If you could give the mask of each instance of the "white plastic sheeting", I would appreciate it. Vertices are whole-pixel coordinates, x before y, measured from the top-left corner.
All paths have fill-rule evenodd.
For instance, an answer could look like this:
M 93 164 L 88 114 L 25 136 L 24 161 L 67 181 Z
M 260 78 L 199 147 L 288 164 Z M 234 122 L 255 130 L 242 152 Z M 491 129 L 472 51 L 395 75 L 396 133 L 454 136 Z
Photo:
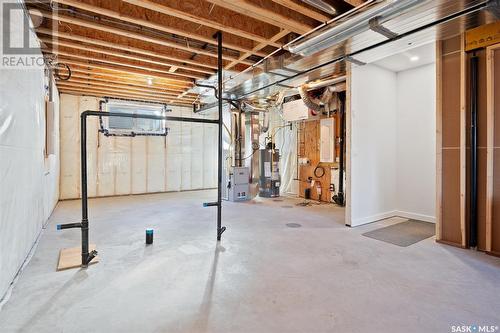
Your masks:
M 166 122 L 170 133 L 165 137 L 107 137 L 98 133 L 99 123 L 97 117 L 90 117 L 88 121 L 87 151 L 88 165 L 88 194 L 92 197 L 175 191 L 215 188 L 217 184 L 217 125 L 181 122 Z M 84 96 L 83 97 L 61 94 L 61 199 L 80 198 L 80 115 L 84 110 L 99 110 L 99 98 Z M 191 108 L 186 107 L 168 106 L 172 111 L 168 115 L 187 117 L 209 117 L 193 113 Z
M 43 226 L 46 222 L 58 200 L 59 166 L 58 98 L 55 86 L 54 91 L 55 112 L 54 116 L 55 144 L 55 154 L 45 157 L 45 103 L 46 91 L 43 68 L 17 68 L 9 69 L 1 68 L 0 73 L 0 300 L 3 297 L 13 279 L 27 257 Z M 11 29 L 22 35 L 22 11 L 11 11 Z M 35 40 L 34 34 L 30 32 L 31 39 Z M 40 53 L 29 56 L 42 56 Z
M 280 153 L 280 164 L 279 166 L 281 179 L 280 190 L 281 195 L 298 195 L 297 166 L 297 122 L 293 122 L 290 129 L 290 123 L 283 120 L 278 111 L 273 109 L 270 114 L 270 124 L 268 133 L 262 134 L 261 139 L 261 143 L 264 144 L 263 139 L 265 136 L 274 135 L 276 147 Z

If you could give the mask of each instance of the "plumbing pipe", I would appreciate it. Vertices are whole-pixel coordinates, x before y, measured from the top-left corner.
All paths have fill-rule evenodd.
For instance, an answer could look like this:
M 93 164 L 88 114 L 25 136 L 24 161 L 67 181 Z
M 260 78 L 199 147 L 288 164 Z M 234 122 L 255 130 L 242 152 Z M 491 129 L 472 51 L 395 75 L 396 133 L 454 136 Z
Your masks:
M 478 178 L 478 162 L 477 158 L 478 148 L 478 115 L 477 111 L 478 107 L 478 66 L 479 58 L 474 54 L 470 60 L 470 74 L 471 78 L 470 87 L 470 99 L 471 117 L 470 140 L 471 150 L 470 157 L 471 161 L 470 176 L 471 191 L 470 200 L 470 212 L 469 235 L 469 246 L 473 248 L 477 247 L 477 238 L 478 221 L 477 217 L 478 199 L 478 184 L 477 186 Z

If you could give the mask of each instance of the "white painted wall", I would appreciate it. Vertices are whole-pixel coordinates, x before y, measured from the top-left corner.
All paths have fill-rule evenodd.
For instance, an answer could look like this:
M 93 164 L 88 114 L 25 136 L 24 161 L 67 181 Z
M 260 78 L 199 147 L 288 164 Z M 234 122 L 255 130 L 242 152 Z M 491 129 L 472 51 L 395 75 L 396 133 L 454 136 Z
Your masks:
M 167 137 L 106 137 L 98 132 L 98 118 L 89 118 L 87 127 L 88 185 L 88 192 L 91 197 L 175 191 L 213 188 L 217 187 L 217 126 L 210 124 L 167 122 L 170 131 Z M 61 94 L 61 172 L 60 199 L 72 199 L 80 197 L 80 115 L 84 110 L 99 110 L 99 99 L 95 97 Z M 191 108 L 171 106 L 171 116 L 196 117 L 206 117 L 193 113 Z
M 418 219 L 431 222 L 435 221 L 435 89 L 435 65 L 431 64 L 398 73 L 371 64 L 352 68 L 351 87 L 351 119 L 350 171 L 348 171 L 352 191 L 347 195 L 350 214 L 346 220 L 349 225 L 356 226 L 376 221 L 387 217 L 398 216 Z
M 392 72 L 373 65 L 366 65 L 352 68 L 351 89 L 351 131 L 350 164 L 351 190 L 348 197 L 351 214 L 346 220 L 352 227 L 380 219 L 393 215 L 396 204 L 396 112 L 397 108 L 396 99 L 396 74 Z
M 435 65 L 434 63 L 397 73 L 397 207 L 398 215 L 427 221 L 435 222 L 435 189 L 436 172 L 435 168 L 436 154 L 436 122 Z
M 59 157 L 58 98 L 57 89 L 54 90 L 55 114 L 56 148 L 55 154 L 46 158 L 44 153 L 45 145 L 45 103 L 46 93 L 43 70 L 39 68 L 9 69 L 1 68 L 0 73 L 0 300 L 2 298 L 29 253 L 58 200 L 59 168 Z M 22 34 L 22 13 L 14 10 L 12 18 L 16 21 L 10 23 L 12 28 L 17 29 L 16 33 Z M 30 33 L 33 41 L 34 34 Z M 41 56 L 40 52 L 34 56 Z

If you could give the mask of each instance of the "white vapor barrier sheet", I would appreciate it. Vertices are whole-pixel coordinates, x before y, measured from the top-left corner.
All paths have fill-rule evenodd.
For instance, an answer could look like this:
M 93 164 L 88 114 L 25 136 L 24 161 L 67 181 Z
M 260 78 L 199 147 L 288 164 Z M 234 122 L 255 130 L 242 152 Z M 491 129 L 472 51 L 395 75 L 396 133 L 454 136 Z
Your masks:
M 18 68 L 0 68 L 0 301 L 6 293 L 11 283 L 22 266 L 58 200 L 59 168 L 59 106 L 57 89 L 54 85 L 54 135 L 55 141 L 53 154 L 45 156 L 45 132 L 46 125 L 45 100 L 48 95 L 45 87 L 46 81 L 42 68 Z M 23 12 L 15 9 L 11 14 L 12 34 L 23 35 Z M 30 40 L 36 41 L 34 33 L 30 31 Z M 29 56 L 41 56 L 40 52 Z
M 281 178 L 280 189 L 280 193 L 283 195 L 298 195 L 297 154 L 297 126 L 298 122 L 287 122 L 283 120 L 278 111 L 271 108 L 269 128 L 267 133 L 261 135 L 261 143 L 263 147 L 265 137 L 274 134 L 274 137 L 276 148 L 279 149 L 280 157 L 279 169 Z
M 87 128 L 88 190 L 89 196 L 93 197 L 191 190 L 214 188 L 217 186 L 217 124 L 209 124 L 167 121 L 166 125 L 169 129 L 168 136 L 107 137 L 98 132 L 99 122 L 98 117 L 89 117 Z M 61 151 L 61 199 L 80 198 L 80 113 L 86 110 L 99 110 L 100 99 L 93 97 L 61 94 L 61 128 L 62 132 Z M 171 111 L 166 115 L 193 118 L 213 118 L 217 115 L 202 115 L 193 113 L 190 107 L 168 106 Z

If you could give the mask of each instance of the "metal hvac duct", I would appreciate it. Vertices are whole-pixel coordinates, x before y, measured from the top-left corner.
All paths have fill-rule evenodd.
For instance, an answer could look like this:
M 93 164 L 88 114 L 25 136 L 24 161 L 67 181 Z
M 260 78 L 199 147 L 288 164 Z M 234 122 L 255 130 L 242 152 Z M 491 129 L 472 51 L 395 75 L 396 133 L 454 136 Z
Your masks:
M 311 55 L 339 43 L 370 29 L 370 21 L 376 18 L 378 25 L 419 4 L 426 2 L 421 0 L 387 0 L 375 6 L 342 23 L 332 27 L 326 27 L 320 31 L 314 36 L 289 46 L 288 49 L 291 53 L 307 56 Z
M 312 6 L 318 9 L 331 15 L 337 15 L 337 11 L 333 6 L 326 2 L 322 0 L 303 0 L 301 1 Z

